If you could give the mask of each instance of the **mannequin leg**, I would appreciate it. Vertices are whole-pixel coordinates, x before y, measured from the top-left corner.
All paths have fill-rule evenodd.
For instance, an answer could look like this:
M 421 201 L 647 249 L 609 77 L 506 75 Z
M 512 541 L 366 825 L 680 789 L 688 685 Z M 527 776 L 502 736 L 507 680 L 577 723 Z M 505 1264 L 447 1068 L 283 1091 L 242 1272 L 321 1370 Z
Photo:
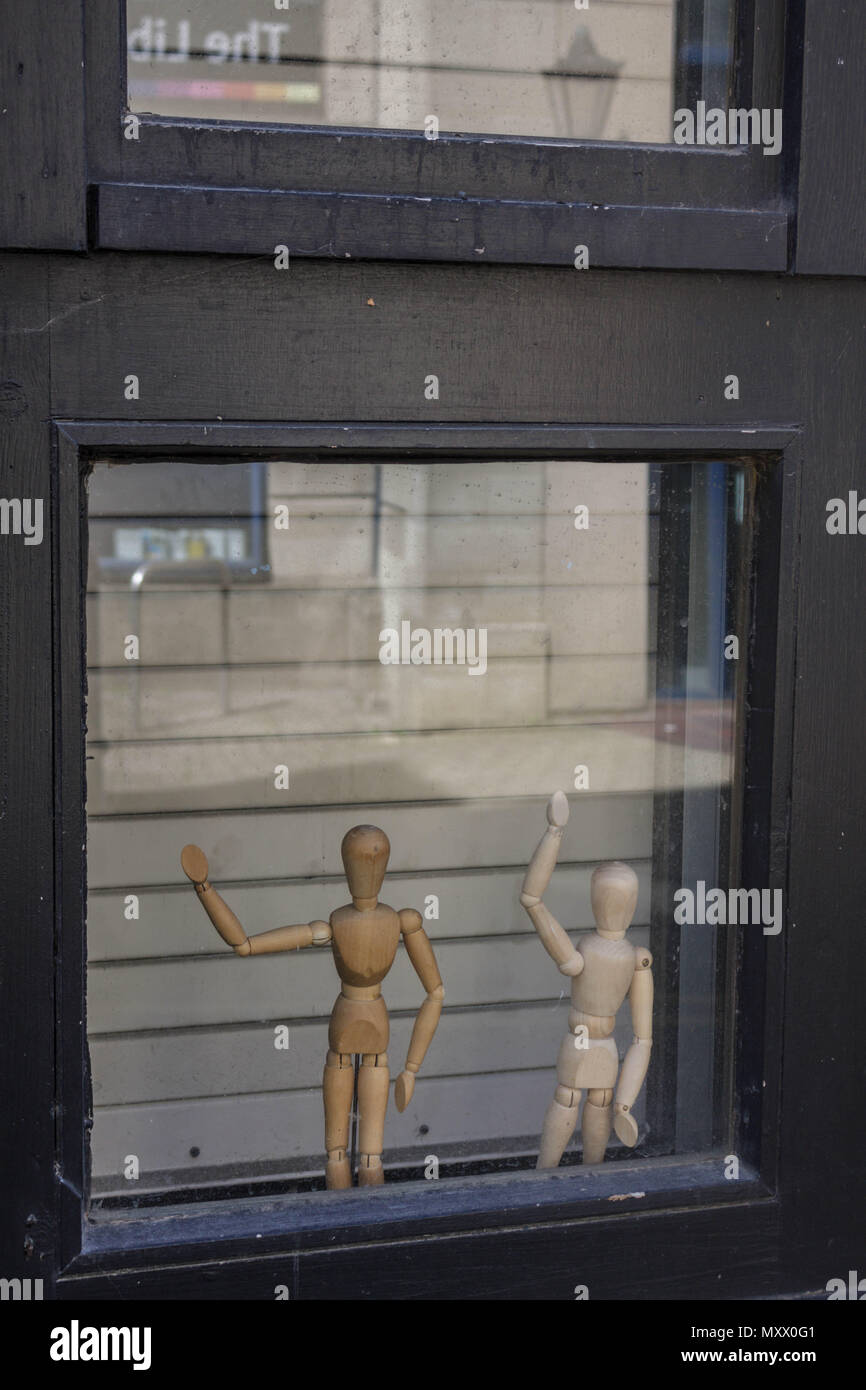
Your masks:
M 539 1155 L 536 1166 L 537 1170 L 557 1167 L 575 1128 L 581 1096 L 581 1091 L 558 1085 L 546 1113 L 542 1132 Z
M 380 1185 L 385 1181 L 382 1163 L 385 1117 L 389 1088 L 389 1074 L 387 1053 L 363 1054 L 359 1073 L 358 1092 L 359 1114 L 359 1128 L 358 1135 L 359 1157 L 358 1175 L 359 1185 Z
M 325 1142 L 327 1154 L 326 1175 L 326 1187 L 330 1190 L 346 1189 L 352 1186 L 348 1151 L 350 1114 L 353 1094 L 354 1072 L 351 1055 L 338 1053 L 329 1050 L 323 1076 L 323 1093 L 325 1116 Z
M 612 1111 L 613 1089 L 590 1089 L 587 1093 L 582 1120 L 583 1164 L 598 1164 L 603 1162 L 612 1124 Z

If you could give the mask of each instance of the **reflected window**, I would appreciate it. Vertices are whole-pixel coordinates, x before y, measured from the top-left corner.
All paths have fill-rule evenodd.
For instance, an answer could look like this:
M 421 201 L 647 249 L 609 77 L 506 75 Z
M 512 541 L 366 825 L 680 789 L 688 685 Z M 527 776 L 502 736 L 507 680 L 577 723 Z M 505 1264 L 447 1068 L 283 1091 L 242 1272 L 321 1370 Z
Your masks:
M 387 1106 L 385 1181 L 420 1180 L 432 1154 L 440 1177 L 534 1167 L 569 1012 L 568 989 L 520 905 L 521 884 L 555 788 L 568 792 L 571 818 L 545 901 L 575 941 L 592 929 L 591 872 L 601 861 L 622 860 L 637 874 L 638 902 L 628 937 L 655 957 L 654 1056 L 634 1114 L 640 1135 L 636 1152 L 611 1137 L 607 1160 L 706 1151 L 729 1140 L 732 1106 L 723 1035 L 737 935 L 718 923 L 677 921 L 675 894 L 683 886 L 736 884 L 744 661 L 729 640 L 745 633 L 750 514 L 749 465 L 560 460 L 293 460 L 97 462 L 88 480 L 88 1021 L 93 1077 L 93 1197 L 119 1204 L 252 1191 L 324 1188 L 322 1069 L 328 1049 L 328 1019 L 339 985 L 328 947 L 239 961 L 217 936 L 180 868 L 181 847 L 197 843 L 209 857 L 209 877 L 250 935 L 287 924 L 321 921 L 349 898 L 340 857 L 341 838 L 358 823 L 383 827 L 392 843 L 383 901 L 421 911 L 446 989 L 446 1006 L 407 1110 Z M 391 1019 L 391 1075 L 401 1071 L 423 991 L 402 946 L 382 987 Z M 634 1032 L 627 1004 L 611 1022 L 613 1045 L 624 1058 Z M 579 1128 L 561 1161 L 581 1161 Z
M 699 100 L 726 103 L 733 58 L 734 0 L 474 0 L 303 0 L 289 0 L 282 6 L 245 0 L 127 0 L 128 98 L 130 111 L 200 119 L 423 132 L 431 140 L 441 133 L 493 134 L 550 138 L 666 143 L 673 139 L 675 109 Z

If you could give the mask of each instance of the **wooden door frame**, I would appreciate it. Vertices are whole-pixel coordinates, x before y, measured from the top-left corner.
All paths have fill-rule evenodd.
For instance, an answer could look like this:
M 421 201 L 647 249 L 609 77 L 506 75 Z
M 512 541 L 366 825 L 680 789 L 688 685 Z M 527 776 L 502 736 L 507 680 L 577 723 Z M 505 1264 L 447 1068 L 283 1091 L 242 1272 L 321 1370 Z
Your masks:
M 87 150 L 82 0 L 51 14 L 56 45 L 45 45 L 45 0 L 23 7 L 6 0 L 14 95 L 2 158 L 8 178 L 1 243 L 0 268 L 5 289 L 0 369 L 0 448 L 5 494 L 46 499 L 48 523 L 43 546 L 0 543 L 0 855 L 3 859 L 0 976 L 12 994 L 2 1022 L 0 1176 L 7 1215 L 0 1233 L 0 1276 L 44 1278 L 52 1296 L 272 1297 L 278 1272 L 298 1296 L 565 1298 L 591 1269 L 594 1298 L 814 1295 L 862 1259 L 866 1217 L 849 1202 L 864 1159 L 852 1113 L 865 1023 L 857 986 L 863 882 L 859 770 L 866 761 L 866 730 L 858 719 L 866 650 L 851 622 L 866 604 L 866 580 L 856 538 L 827 535 L 825 502 L 859 486 L 866 441 L 856 370 L 863 357 L 866 181 L 859 177 L 864 37 L 846 0 L 805 0 L 806 51 L 800 75 L 801 153 L 788 198 L 788 274 L 597 270 L 576 293 L 569 269 L 342 261 L 336 253 L 302 263 L 296 277 L 309 332 L 332 334 L 334 378 L 319 382 L 305 370 L 303 340 L 266 281 L 267 264 L 185 252 L 171 256 L 99 251 L 87 214 L 97 183 Z M 252 1243 L 240 1209 L 206 1230 L 182 1211 L 166 1245 L 134 1224 L 80 1247 L 88 1116 L 82 1083 L 83 983 L 81 808 L 67 769 L 81 756 L 80 515 L 66 483 L 97 438 L 146 453 L 198 435 L 218 410 L 226 415 L 225 448 L 272 441 L 340 435 L 347 422 L 368 447 L 396 413 L 438 428 L 451 447 L 470 448 L 477 429 L 545 429 L 545 448 L 581 419 L 580 447 L 633 451 L 697 438 L 751 455 L 774 431 L 788 498 L 777 531 L 758 537 L 758 582 L 778 617 L 778 639 L 757 633 L 751 656 L 753 754 L 779 757 L 790 718 L 790 796 L 783 823 L 770 823 L 759 801 L 746 828 L 765 827 L 767 872 L 788 891 L 783 978 L 743 969 L 743 1077 L 770 1097 L 747 1122 L 744 1145 L 774 1159 L 769 1173 L 750 1168 L 744 1200 L 724 1198 L 701 1167 L 666 1171 L 657 1206 L 617 1211 L 551 1203 L 537 1223 L 527 1221 L 530 1183 L 506 1192 L 493 1215 L 482 1184 L 449 1198 L 425 1229 L 397 1194 L 387 1220 L 358 1204 L 335 1246 L 325 1209 L 288 1240 L 278 1212 L 265 1239 Z M 177 384 L 190 362 L 185 332 L 160 342 L 157 324 L 179 323 L 178 284 L 233 270 L 224 322 L 257 310 L 256 342 L 248 341 L 256 390 L 247 398 L 230 353 L 212 351 L 190 394 Z M 434 347 L 457 385 L 451 397 L 420 421 L 413 406 L 394 411 L 389 340 L 414 371 Z M 111 370 L 133 352 L 160 378 L 160 398 L 141 405 L 138 419 L 116 396 Z M 381 324 L 348 318 L 370 351 L 364 368 L 334 328 L 336 305 L 365 291 L 384 312 Z M 744 400 L 724 405 L 718 393 L 722 372 L 743 363 Z M 625 347 L 629 379 L 617 381 L 599 322 Z M 488 337 L 454 334 L 452 305 L 486 323 Z M 189 330 L 207 344 L 214 311 L 197 302 Z M 507 318 L 506 289 L 520 310 Z

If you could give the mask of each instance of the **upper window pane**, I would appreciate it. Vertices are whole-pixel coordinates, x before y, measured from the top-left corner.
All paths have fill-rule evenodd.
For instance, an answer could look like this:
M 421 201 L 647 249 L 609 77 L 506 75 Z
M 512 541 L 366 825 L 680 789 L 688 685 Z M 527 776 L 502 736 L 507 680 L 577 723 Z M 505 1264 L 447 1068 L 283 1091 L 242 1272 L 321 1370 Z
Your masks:
M 425 132 L 431 139 L 440 132 L 659 143 L 672 142 L 675 111 L 698 100 L 726 103 L 732 62 L 735 0 L 471 0 L 246 0 L 127 0 L 129 109 L 188 118 Z

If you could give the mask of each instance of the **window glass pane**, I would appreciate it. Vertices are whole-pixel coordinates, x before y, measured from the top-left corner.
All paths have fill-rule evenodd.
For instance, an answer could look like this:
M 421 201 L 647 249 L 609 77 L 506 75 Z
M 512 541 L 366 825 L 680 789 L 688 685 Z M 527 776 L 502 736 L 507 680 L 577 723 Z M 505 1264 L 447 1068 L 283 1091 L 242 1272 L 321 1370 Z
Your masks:
M 427 134 L 462 132 L 588 140 L 671 142 L 676 109 L 702 98 L 725 105 L 733 56 L 734 0 L 458 0 L 290 0 L 281 8 L 261 0 L 163 0 L 158 8 L 148 0 L 127 0 L 129 110 L 203 119 L 408 130 Z
M 624 982 L 612 1003 L 575 1000 L 520 902 L 521 885 L 556 788 L 567 792 L 571 812 L 549 888 L 536 890 L 586 956 L 594 929 L 590 876 L 599 863 L 621 860 L 636 876 L 637 901 L 627 941 L 654 954 L 653 1054 L 635 1105 L 636 1150 L 610 1135 L 607 1160 L 709 1150 L 730 1142 L 729 1060 L 723 1028 L 736 935 L 702 917 L 678 922 L 675 893 L 735 885 L 750 479 L 748 465 L 542 460 L 165 461 L 96 463 L 88 483 L 88 1020 L 94 1084 L 93 1195 L 113 1201 L 245 1190 L 264 1180 L 280 1190 L 325 1186 L 322 1077 L 339 977 L 329 945 L 241 960 L 221 941 L 181 868 L 181 848 L 194 843 L 208 856 L 210 880 L 250 937 L 284 925 L 327 921 L 349 898 L 339 847 L 354 825 L 380 826 L 391 842 L 382 902 L 419 911 L 445 985 L 446 1005 L 406 1110 L 388 1102 L 383 1155 L 387 1180 L 419 1179 L 432 1156 L 441 1176 L 534 1166 L 564 1040 L 579 1059 L 588 1036 L 616 1071 L 636 1033 Z M 405 942 L 397 955 L 381 986 L 392 1027 L 387 1049 L 393 1079 L 402 1071 L 424 989 Z M 578 1126 L 561 1161 L 581 1161 Z M 376 1040 L 345 1051 L 378 1054 Z

